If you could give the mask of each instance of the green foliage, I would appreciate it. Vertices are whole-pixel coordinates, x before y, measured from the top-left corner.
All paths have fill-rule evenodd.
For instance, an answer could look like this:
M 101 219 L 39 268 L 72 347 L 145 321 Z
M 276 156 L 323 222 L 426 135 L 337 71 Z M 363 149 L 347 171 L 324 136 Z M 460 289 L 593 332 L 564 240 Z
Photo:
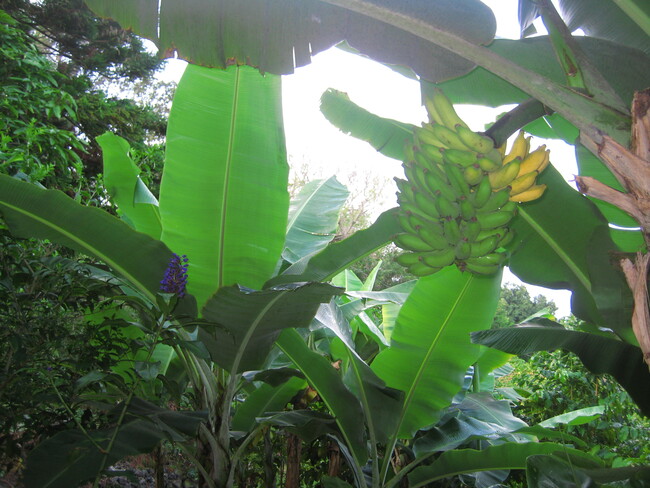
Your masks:
M 0 52 L 4 62 L 0 67 L 0 151 L 1 171 L 8 174 L 23 173 L 27 179 L 49 185 L 58 183 L 62 187 L 74 191 L 80 180 L 82 168 L 79 153 L 83 152 L 85 146 L 74 133 L 64 128 L 68 120 L 76 118 L 77 105 L 73 97 L 60 87 L 66 78 L 56 71 L 52 63 L 40 53 L 25 32 L 19 29 L 11 18 L 5 17 L 0 20 Z
M 501 290 L 501 294 L 492 326 L 493 328 L 510 327 L 520 323 L 525 319 L 536 313 L 543 311 L 552 315 L 557 309 L 555 303 L 542 295 L 538 295 L 533 298 L 531 298 L 527 288 L 523 285 L 518 285 L 507 283 Z
M 100 426 L 103 420 L 86 407 L 73 400 L 71 410 L 64 405 L 58 395 L 69 399 L 75 399 L 75 382 L 86 374 L 96 370 L 109 371 L 129 350 L 130 344 L 120 330 L 86 319 L 86 313 L 97 310 L 97 303 L 100 298 L 114 293 L 114 287 L 93 277 L 90 268 L 82 263 L 57 254 L 55 247 L 48 245 L 37 247 L 33 242 L 16 240 L 3 231 L 0 235 L 0 259 L 3 277 L 0 281 L 0 341 L 4 346 L 0 355 L 0 409 L 5 413 L 0 420 L 0 474 L 13 465 L 41 440 L 63 429 L 74 414 L 88 428 Z M 50 251 L 50 255 L 41 256 L 42 251 Z
M 629 462 L 646 463 L 650 461 L 650 451 L 647 447 L 650 440 L 650 423 L 647 418 L 641 416 L 638 409 L 629 396 L 614 379 L 607 375 L 595 375 L 587 370 L 575 355 L 560 351 L 535 353 L 527 360 L 515 359 L 511 364 L 516 368 L 510 375 L 498 379 L 499 385 L 516 388 L 525 397 L 516 405 L 515 413 L 531 425 L 539 423 L 550 417 L 588 406 L 600 405 L 605 408 L 604 414 L 596 421 L 583 425 L 566 427 L 566 432 L 577 436 L 588 443 L 594 452 L 610 461 L 619 458 L 618 463 L 625 464 Z

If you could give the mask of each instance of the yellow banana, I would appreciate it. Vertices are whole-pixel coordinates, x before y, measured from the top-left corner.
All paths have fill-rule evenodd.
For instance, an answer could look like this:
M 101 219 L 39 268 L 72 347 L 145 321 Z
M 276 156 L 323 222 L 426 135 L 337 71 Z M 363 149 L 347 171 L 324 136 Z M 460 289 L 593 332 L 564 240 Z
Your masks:
M 503 167 L 496 171 L 488 173 L 488 177 L 490 181 L 493 191 L 496 191 L 509 185 L 517 177 L 521 161 L 519 158 L 516 158 L 503 166 Z
M 546 149 L 546 145 L 542 145 L 534 151 L 528 154 L 522 161 L 520 167 L 518 176 L 535 171 L 541 172 L 539 168 L 541 167 L 548 155 Z
M 510 200 L 521 203 L 526 202 L 532 201 L 536 199 L 540 198 L 546 189 L 545 183 L 540 185 L 536 185 L 531 187 L 527 190 L 518 194 L 511 195 Z
M 516 178 L 510 185 L 511 191 L 510 189 L 511 197 L 512 200 L 512 195 L 515 195 L 527 190 L 534 185 L 538 173 L 537 171 L 533 171 L 522 175 Z
M 522 159 L 528 154 L 530 143 L 530 137 L 525 137 L 524 132 L 520 131 L 516 138 L 510 151 L 510 152 L 503 157 L 503 163 L 504 165 L 508 163 L 518 157 Z

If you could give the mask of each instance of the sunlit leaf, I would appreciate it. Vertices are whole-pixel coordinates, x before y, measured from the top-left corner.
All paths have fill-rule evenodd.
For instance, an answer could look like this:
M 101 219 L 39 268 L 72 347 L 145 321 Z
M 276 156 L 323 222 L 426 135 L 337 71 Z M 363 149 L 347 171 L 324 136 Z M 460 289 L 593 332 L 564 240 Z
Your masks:
M 188 290 L 196 296 L 200 308 L 218 287 L 238 284 L 257 289 L 272 275 L 284 245 L 289 200 L 287 189 L 288 170 L 282 128 L 280 78 L 270 75 L 262 76 L 255 70 L 245 67 L 232 67 L 224 71 L 189 65 L 176 90 L 168 126 L 165 166 L 160 189 L 160 210 L 163 226 L 162 240 L 178 254 L 185 254 L 189 257 Z
M 160 283 L 172 253 L 163 243 L 133 229 L 107 212 L 98 208 L 82 206 L 60 191 L 54 190 L 45 190 L 5 175 L 0 175 L 0 210 L 12 233 L 19 237 L 47 239 L 96 258 L 107 264 L 116 272 L 153 301 L 160 287 Z
M 469 341 L 469 333 L 489 327 L 496 308 L 499 295 L 500 276 L 478 276 L 471 273 L 462 273 L 454 267 L 449 267 L 431 276 L 420 279 L 402 307 L 391 337 L 391 347 L 382 351 L 372 363 L 372 369 L 388 386 L 405 392 L 405 398 L 398 425 L 400 437 L 409 437 L 417 430 L 433 424 L 437 421 L 443 408 L 447 407 L 461 388 L 466 370 L 479 358 L 480 350 Z
M 316 180 L 306 184 L 292 201 L 290 206 L 285 248 L 282 254 L 283 259 L 291 263 L 321 250 L 335 237 L 341 208 L 347 199 L 349 194 L 347 188 L 337 181 L 336 177 L 332 177 L 325 180 Z
M 111 133 L 105 133 L 96 139 L 102 149 L 103 163 L 103 181 L 107 191 L 118 208 L 118 213 L 137 230 L 145 233 L 156 239 L 160 239 L 161 231 L 161 224 L 157 201 L 138 176 L 140 171 L 129 156 L 130 147 L 127 141 Z

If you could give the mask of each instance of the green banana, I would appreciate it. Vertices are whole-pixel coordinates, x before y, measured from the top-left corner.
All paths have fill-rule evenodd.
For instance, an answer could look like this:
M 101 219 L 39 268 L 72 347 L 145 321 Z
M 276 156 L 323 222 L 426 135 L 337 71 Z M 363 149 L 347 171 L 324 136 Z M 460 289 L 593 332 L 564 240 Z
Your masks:
M 478 185 L 474 187 L 471 195 L 471 199 L 473 204 L 476 208 L 482 208 L 493 194 L 491 185 L 488 178 L 483 178 Z
M 423 277 L 428 276 L 437 272 L 442 268 L 431 267 L 421 262 L 408 266 L 407 271 L 411 274 L 418 277 Z
M 411 215 L 409 212 L 404 212 L 403 210 L 397 213 L 397 217 L 400 227 L 406 232 L 410 234 L 416 234 L 417 230 L 412 224 L 410 219 Z
M 398 255 L 395 259 L 396 262 L 402 266 L 407 267 L 421 262 L 421 257 L 423 253 L 418 253 L 406 252 Z
M 445 125 L 436 124 L 431 126 L 431 130 L 436 138 L 440 140 L 446 148 L 451 148 L 455 149 L 466 150 L 470 149 L 465 145 L 455 131 L 445 126 Z
M 460 241 L 461 237 L 460 228 L 458 222 L 454 219 L 443 219 L 442 224 L 445 237 L 450 245 L 454 246 Z
M 457 124 L 466 127 L 468 126 L 457 114 L 453 105 L 449 99 L 440 88 L 436 87 L 433 89 L 432 102 L 434 109 L 441 119 L 443 124 L 450 128 L 454 128 Z
M 473 262 L 464 261 L 464 270 L 468 270 L 476 274 L 485 275 L 490 275 L 494 274 L 499 271 L 501 265 L 497 264 L 480 264 Z
M 477 219 L 480 224 L 483 230 L 489 229 L 493 229 L 504 226 L 512 219 L 514 215 L 514 211 L 504 210 L 498 210 L 493 212 L 487 213 L 481 213 L 477 214 Z
M 498 243 L 498 247 L 502 247 L 504 248 L 508 246 L 514 239 L 515 235 L 515 232 L 511 229 L 507 229 L 505 235 L 500 239 Z
M 449 265 L 453 263 L 456 257 L 455 248 L 448 247 L 442 250 L 434 251 L 423 254 L 422 259 L 425 264 L 431 267 L 436 267 L 441 268 Z
M 425 175 L 425 182 L 429 191 L 435 195 L 441 195 L 453 202 L 456 198 L 456 193 L 454 189 L 450 185 L 448 181 L 447 177 L 444 173 L 440 172 L 441 176 L 437 176 L 432 172 L 430 172 Z
M 460 211 L 459 207 L 456 203 L 451 201 L 442 195 L 438 195 L 435 201 L 436 207 L 438 211 L 441 218 L 451 219 L 455 219 L 460 215 Z
M 481 207 L 477 207 L 477 212 L 482 213 L 488 212 L 492 212 L 499 209 L 505 205 L 508 201 L 510 197 L 510 192 L 508 188 L 505 188 L 495 192 L 492 192 L 485 204 Z
M 449 181 L 450 185 L 455 191 L 458 197 L 459 196 L 463 195 L 469 198 L 470 192 L 470 188 L 463 175 L 460 169 L 456 166 L 452 164 L 447 163 L 443 165 L 443 169 Z
M 463 260 L 470 257 L 471 249 L 471 243 L 464 239 L 460 239 L 462 240 L 456 245 L 455 250 L 455 257 L 459 260 Z
M 466 239 L 471 242 L 477 241 L 479 235 L 482 231 L 481 226 L 477 219 L 475 217 L 468 220 L 464 220 L 459 224 L 460 228 L 461 235 Z
M 462 142 L 477 153 L 486 153 L 494 148 L 494 141 L 488 137 L 475 132 L 463 125 L 458 124 L 454 127 Z
M 432 146 L 437 147 L 441 147 L 445 148 L 448 146 L 440 139 L 439 139 L 432 129 L 433 125 L 429 124 L 423 124 L 422 128 L 416 127 L 414 129 L 414 137 L 418 145 L 426 144 Z
M 497 247 L 501 238 L 499 234 L 494 234 L 482 240 L 472 243 L 471 246 L 470 257 L 478 257 L 486 255 L 493 252 Z
M 427 194 L 420 192 L 415 192 L 415 202 L 416 206 L 422 210 L 422 212 L 430 218 L 435 220 L 445 216 L 441 214 L 438 208 L 437 204 L 438 198 L 432 198 Z
M 441 250 L 446 249 L 450 246 L 446 239 L 440 226 L 423 226 L 417 229 L 418 235 L 421 239 L 431 246 L 432 250 Z
M 439 164 L 443 162 L 443 155 L 438 146 L 434 146 L 429 144 L 420 144 L 419 150 L 425 158 L 434 163 Z
M 492 172 L 502 167 L 501 161 L 496 162 L 484 156 L 485 157 L 478 158 L 477 162 L 482 170 L 488 172 Z
M 476 217 L 476 210 L 474 206 L 469 199 L 465 197 L 461 197 L 459 200 L 460 215 L 464 220 L 468 221 L 471 219 Z
M 463 150 L 451 148 L 439 151 L 442 153 L 443 159 L 446 162 L 457 165 L 463 167 L 471 166 L 473 164 L 477 162 L 476 153 L 468 150 Z
M 407 233 L 402 233 L 394 236 L 393 241 L 397 247 L 406 250 L 413 251 L 417 252 L 428 251 L 432 250 L 431 246 L 423 240 L 419 236 Z
M 463 169 L 463 175 L 466 181 L 470 186 L 474 186 L 479 184 L 483 180 L 485 173 L 477 163 Z

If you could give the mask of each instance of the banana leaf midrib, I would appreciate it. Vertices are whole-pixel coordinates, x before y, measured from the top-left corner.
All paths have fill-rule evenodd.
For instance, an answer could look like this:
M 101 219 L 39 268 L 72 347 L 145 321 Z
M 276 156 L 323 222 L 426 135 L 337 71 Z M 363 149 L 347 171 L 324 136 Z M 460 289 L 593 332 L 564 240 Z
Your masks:
M 442 324 L 434 339 L 431 343 L 408 391 L 405 396 L 404 405 L 400 413 L 400 419 L 397 425 L 395 434 L 395 438 L 399 435 L 406 413 L 414 396 L 421 379 L 428 364 L 429 360 L 439 341 L 441 336 L 449 324 L 460 303 L 467 292 L 472 282 L 475 278 L 471 275 L 465 283 L 461 291 L 456 297 L 455 301 L 450 310 L 444 319 Z
M 292 229 L 304 210 L 313 199 L 316 198 L 318 192 L 322 188 L 328 183 L 329 179 L 324 179 L 319 182 L 317 187 L 313 190 L 303 202 L 300 206 L 293 214 L 290 220 L 287 224 L 287 232 Z
M 585 289 L 591 293 L 591 283 L 589 277 L 585 275 L 570 257 L 562 246 L 557 243 L 555 239 L 539 225 L 531 215 L 526 212 L 525 208 L 519 205 L 518 213 L 531 227 L 549 246 L 565 264 Z
M 223 196 L 220 219 L 221 219 L 220 226 L 221 232 L 219 236 L 219 262 L 217 284 L 217 288 L 224 286 L 224 264 L 225 258 L 224 254 L 226 230 L 229 189 L 230 178 L 233 162 L 233 153 L 234 149 L 238 106 L 240 91 L 240 67 L 235 70 L 235 80 L 233 84 L 234 92 L 231 113 L 230 132 L 229 132 L 227 156 L 224 175 Z
M 73 233 L 68 232 L 64 228 L 55 225 L 51 222 L 21 208 L 2 200 L 3 205 L 18 213 L 34 220 L 45 226 L 50 228 L 61 234 L 72 241 L 78 244 L 81 248 L 86 249 L 92 254 L 107 264 L 123 276 L 148 298 L 154 303 L 156 299 L 154 294 L 148 290 L 146 286 L 142 283 L 116 261 L 109 256 L 103 253 L 96 248 L 91 246 L 86 242 L 78 237 Z

